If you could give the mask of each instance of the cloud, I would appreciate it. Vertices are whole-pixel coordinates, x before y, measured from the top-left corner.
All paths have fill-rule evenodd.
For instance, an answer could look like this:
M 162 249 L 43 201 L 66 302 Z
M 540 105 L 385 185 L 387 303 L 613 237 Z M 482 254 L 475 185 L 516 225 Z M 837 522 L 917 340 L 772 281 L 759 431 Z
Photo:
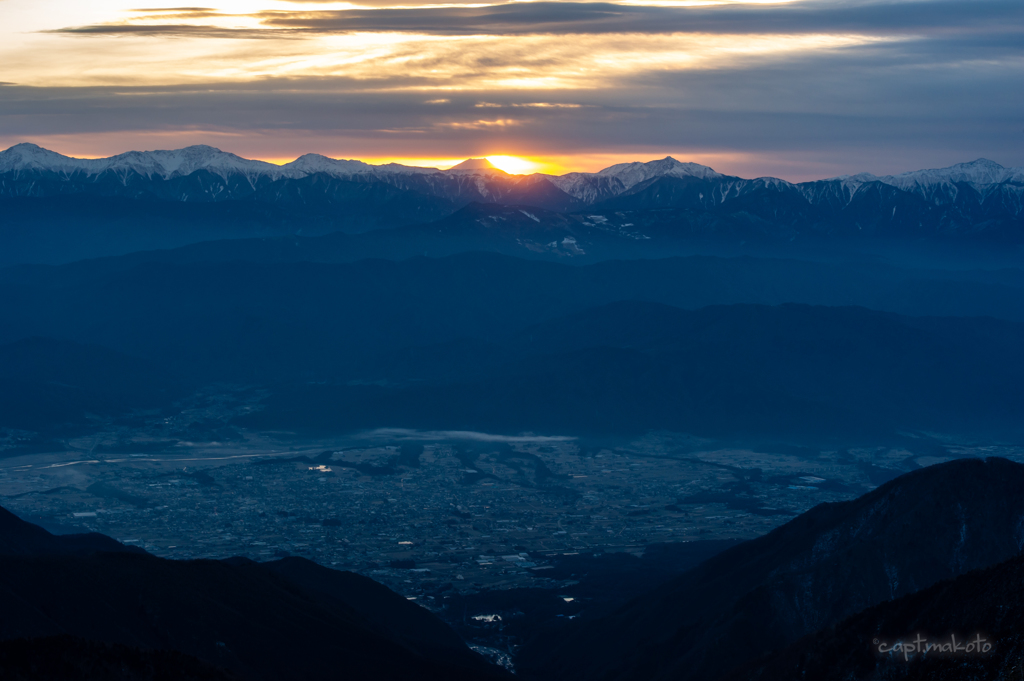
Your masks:
M 640 33 L 645 34 L 687 33 L 720 34 L 841 34 L 902 35 L 954 30 L 961 33 L 981 29 L 1018 35 L 1024 22 L 1024 4 L 1016 0 L 950 0 L 836 3 L 819 0 L 776 5 L 654 6 L 577 2 L 519 2 L 479 7 L 417 7 L 315 11 L 267 11 L 248 16 L 259 20 L 260 28 L 230 28 L 213 24 L 110 23 L 60 29 L 65 34 L 129 34 L 252 38 L 262 31 L 266 37 L 359 32 L 405 32 L 440 35 L 484 35 Z M 217 13 L 195 12 L 197 18 L 217 19 Z
M 863 170 L 889 172 L 989 157 L 1005 165 L 1024 165 L 1024 2 L 988 0 L 967 3 L 933 0 L 910 2 L 799 2 L 783 6 L 653 7 L 590 3 L 518 3 L 480 8 L 457 7 L 330 11 L 273 12 L 226 19 L 220 15 L 166 20 L 149 14 L 114 25 L 99 24 L 43 39 L 65 51 L 10 52 L 0 58 L 2 81 L 32 76 L 38 87 L 0 86 L 0 141 L 94 139 L 120 147 L 230 142 L 228 148 L 243 155 L 283 158 L 311 151 L 343 156 L 449 158 L 500 154 L 538 156 L 617 154 L 723 159 L 720 170 L 742 174 L 776 174 L 798 179 Z M 189 40 L 190 35 L 237 40 Z M 138 40 L 121 39 L 134 30 Z

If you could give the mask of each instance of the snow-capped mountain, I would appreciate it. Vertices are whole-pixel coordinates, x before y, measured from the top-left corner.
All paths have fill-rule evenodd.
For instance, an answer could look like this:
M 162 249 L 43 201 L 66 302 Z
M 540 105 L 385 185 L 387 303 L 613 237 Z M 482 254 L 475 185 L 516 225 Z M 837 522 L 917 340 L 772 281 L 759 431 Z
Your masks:
M 275 223 L 272 230 L 355 231 L 424 223 L 450 216 L 474 202 L 543 209 L 550 214 L 576 215 L 592 229 L 644 240 L 655 234 L 676 238 L 791 241 L 820 236 L 891 236 L 910 239 L 967 237 L 1024 242 L 1024 171 L 985 160 L 882 177 L 864 173 L 795 184 L 773 177 L 749 179 L 721 174 L 709 167 L 668 157 L 654 161 L 618 164 L 595 173 L 509 175 L 482 159 L 471 159 L 447 170 L 390 164 L 378 165 L 309 153 L 283 166 L 247 159 L 205 145 L 176 150 L 131 152 L 103 159 L 73 159 L 31 144 L 20 144 L 0 153 L 0 199 L 42 200 L 51 197 L 112 201 L 174 202 L 184 204 L 226 204 L 217 214 Z
M 261 161 L 245 159 L 209 146 L 197 145 L 181 149 L 144 152 L 132 151 L 103 159 L 83 159 L 67 157 L 32 144 L 25 143 L 13 146 L 0 154 L 0 173 L 12 173 L 32 171 L 53 172 L 67 175 L 80 174 L 87 176 L 97 176 L 106 172 L 121 173 L 133 173 L 149 178 L 169 179 L 189 175 L 199 170 L 208 170 L 224 177 L 234 174 L 272 174 L 277 172 L 278 166 Z
M 1024 185 L 1024 168 L 1006 168 L 985 158 L 940 169 L 922 170 L 886 176 L 862 173 L 795 185 L 776 178 L 746 179 L 723 175 L 704 165 L 679 161 L 670 157 L 653 161 L 616 164 L 595 173 L 574 172 L 559 176 L 547 175 L 511 176 L 493 167 L 486 159 L 470 159 L 447 171 L 396 164 L 373 165 L 357 160 L 334 159 L 318 154 L 306 154 L 283 166 L 244 158 L 209 146 L 197 145 L 176 150 L 132 151 L 101 159 L 71 158 L 29 143 L 22 143 L 0 152 L 0 176 L 12 181 L 34 173 L 87 181 L 108 174 L 119 176 L 125 185 L 130 174 L 151 180 L 172 180 L 205 171 L 226 181 L 236 176 L 246 177 L 251 188 L 258 182 L 298 179 L 316 175 L 361 181 L 378 180 L 400 187 L 455 199 L 466 196 L 468 184 L 481 198 L 499 201 L 528 176 L 530 185 L 545 181 L 582 204 L 592 204 L 629 191 L 659 178 L 696 179 L 722 186 L 714 193 L 716 204 L 742 194 L 750 188 L 796 189 L 814 204 L 824 192 L 848 202 L 863 186 L 879 182 L 931 200 L 936 190 L 965 185 L 983 193 L 993 185 Z M 18 193 L 8 183 L 3 194 Z M 824 186 L 841 187 L 841 191 L 823 190 Z M 477 178 L 468 182 L 464 176 Z
M 665 176 L 670 177 L 697 177 L 703 179 L 717 179 L 725 177 L 709 167 L 689 162 L 680 162 L 670 156 L 663 159 L 649 162 L 634 162 L 613 165 L 598 172 L 599 176 L 618 178 L 623 184 L 625 188 L 629 188 L 639 183 L 655 177 Z
M 977 186 L 981 186 L 1011 182 L 1024 183 L 1024 168 L 1007 168 L 987 159 L 979 159 L 972 162 L 956 164 L 945 168 L 920 170 L 885 176 L 877 177 L 867 174 L 853 176 L 848 179 L 862 182 L 876 180 L 909 191 L 943 184 L 956 184 L 961 183 Z
M 837 184 L 842 187 L 847 200 L 863 186 L 875 182 L 889 185 L 930 200 L 953 200 L 959 191 L 960 186 L 967 186 L 983 195 L 990 193 L 994 187 L 1010 185 L 1024 185 L 1024 168 L 1006 168 L 988 159 L 979 159 L 969 163 L 962 163 L 944 168 L 912 171 L 894 175 L 881 176 L 865 173 L 837 177 L 815 183 L 804 183 L 804 187 L 811 187 L 822 182 Z

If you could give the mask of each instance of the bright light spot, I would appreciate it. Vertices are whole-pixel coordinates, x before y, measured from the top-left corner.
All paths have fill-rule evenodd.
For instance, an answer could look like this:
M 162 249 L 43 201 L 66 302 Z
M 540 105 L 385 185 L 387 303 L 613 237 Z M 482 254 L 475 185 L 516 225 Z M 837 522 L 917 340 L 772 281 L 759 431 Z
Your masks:
M 511 156 L 500 156 L 488 156 L 486 158 L 493 166 L 509 174 L 527 174 L 539 171 L 543 165 L 523 158 Z
M 490 623 L 502 620 L 501 616 L 497 614 L 487 614 L 485 615 L 480 615 L 472 616 L 471 619 L 478 621 Z

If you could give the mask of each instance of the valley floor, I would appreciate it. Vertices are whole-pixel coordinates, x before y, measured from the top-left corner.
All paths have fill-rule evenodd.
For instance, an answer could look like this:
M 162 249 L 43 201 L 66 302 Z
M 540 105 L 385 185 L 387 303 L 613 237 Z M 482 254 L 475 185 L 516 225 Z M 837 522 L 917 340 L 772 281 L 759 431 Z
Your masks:
M 23 517 L 58 532 L 97 531 L 164 557 L 184 559 L 244 556 L 257 560 L 300 554 L 326 566 L 364 573 L 431 609 L 440 608 L 446 595 L 525 587 L 562 588 L 572 581 L 552 567 L 566 556 L 619 553 L 642 555 L 649 545 L 715 539 L 748 539 L 759 536 L 817 504 L 853 498 L 904 471 L 956 457 L 999 456 L 1024 462 L 1024 447 L 946 444 L 943 455 L 915 453 L 895 446 L 828 451 L 782 444 L 733 446 L 676 434 L 653 434 L 637 440 L 599 443 L 567 437 L 500 437 L 481 434 L 378 431 L 344 439 L 296 440 L 285 435 L 235 431 L 227 441 L 179 441 L 160 439 L 160 428 L 150 428 L 101 430 L 91 436 L 65 440 L 56 452 L 20 453 L 18 433 L 8 433 L 0 464 L 0 504 Z

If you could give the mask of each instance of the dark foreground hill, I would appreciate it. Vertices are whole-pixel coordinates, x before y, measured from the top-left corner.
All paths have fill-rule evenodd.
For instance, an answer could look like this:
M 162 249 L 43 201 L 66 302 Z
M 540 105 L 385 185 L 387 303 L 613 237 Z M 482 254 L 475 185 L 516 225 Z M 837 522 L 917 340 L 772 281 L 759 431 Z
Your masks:
M 82 545 L 82 539 L 57 537 L 47 546 L 39 538 L 44 531 L 4 516 L 5 555 L 0 555 L 0 599 L 3 603 L 0 640 L 67 635 L 137 649 L 178 651 L 251 680 L 304 679 L 492 679 L 504 675 L 468 649 L 453 631 L 428 612 L 365 577 L 325 569 L 298 558 L 267 565 L 241 560 L 168 561 L 144 553 L 104 551 L 75 555 L 63 550 L 63 544 Z M 85 653 L 103 658 L 107 654 L 92 648 Z
M 118 552 L 145 553 L 142 549 L 125 545 L 107 536 L 97 533 L 75 534 L 57 536 L 36 525 L 24 521 L 5 509 L 0 508 L 0 556 L 67 555 L 86 555 L 98 552 Z
M 238 681 L 238 677 L 223 669 L 176 651 L 156 650 L 144 650 L 116 644 L 108 644 L 65 635 L 42 638 L 0 641 L 0 679 L 7 681 Z
M 853 678 L 863 681 L 961 681 L 967 679 L 998 681 L 1016 681 L 1024 671 L 1024 557 L 1019 556 L 995 566 L 971 572 L 921 591 L 865 610 L 835 626 L 806 637 L 783 650 L 729 674 L 723 681 L 782 681 L 794 678 L 795 673 L 821 681 L 840 681 Z M 921 646 L 949 644 L 949 650 L 940 649 L 925 656 L 916 649 Z M 980 651 L 966 647 L 980 635 L 991 646 L 986 655 L 984 642 Z M 904 655 L 902 642 L 912 643 Z M 915 642 L 919 634 L 924 640 L 921 645 Z M 961 648 L 953 652 L 954 639 Z
M 582 624 L 564 639 L 550 640 L 525 651 L 519 662 L 524 674 L 543 679 L 610 681 L 712 680 L 771 651 L 781 649 L 806 635 L 832 626 L 861 610 L 1018 555 L 1024 538 L 1024 466 L 1000 459 L 954 461 L 905 475 L 853 501 L 820 505 L 765 536 L 720 553 L 693 570 L 606 617 Z M 898 628 L 886 635 L 903 635 Z

